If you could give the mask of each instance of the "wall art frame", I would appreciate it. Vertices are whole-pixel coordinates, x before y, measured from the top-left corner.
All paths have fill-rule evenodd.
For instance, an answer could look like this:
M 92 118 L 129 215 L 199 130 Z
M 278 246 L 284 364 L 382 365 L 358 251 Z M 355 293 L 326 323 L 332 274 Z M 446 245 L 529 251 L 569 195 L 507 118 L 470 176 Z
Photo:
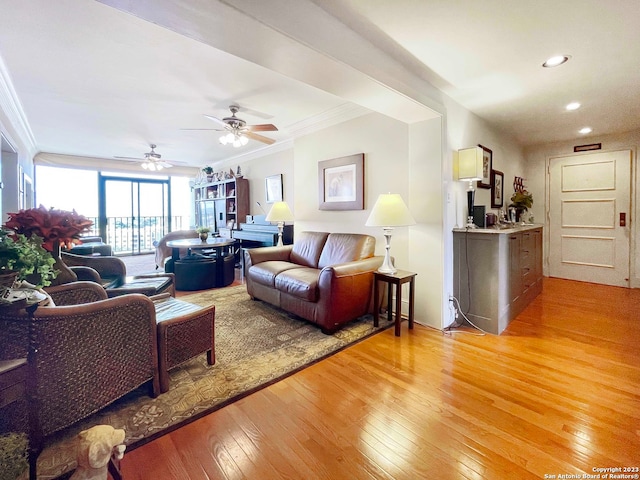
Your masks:
M 502 171 L 492 170 L 491 177 L 491 208 L 502 208 L 504 204 L 504 175 Z
M 364 210 L 364 153 L 361 153 L 318 162 L 318 176 L 319 210 Z
M 483 152 L 483 170 L 482 168 L 483 175 L 482 179 L 477 182 L 478 188 L 483 188 L 490 189 L 491 187 L 492 158 L 492 152 L 493 151 L 482 145 L 478 144 L 478 146 L 482 148 Z
M 265 182 L 265 195 L 266 203 L 272 204 L 276 202 L 283 201 L 283 174 L 277 174 L 266 177 Z

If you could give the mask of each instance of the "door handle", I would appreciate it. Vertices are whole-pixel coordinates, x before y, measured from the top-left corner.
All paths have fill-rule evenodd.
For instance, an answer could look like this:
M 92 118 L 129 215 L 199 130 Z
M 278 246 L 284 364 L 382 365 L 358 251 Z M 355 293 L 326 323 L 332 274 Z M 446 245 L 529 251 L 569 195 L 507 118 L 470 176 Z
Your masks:
M 626 226 L 626 213 L 624 212 L 620 212 L 619 217 L 619 225 L 622 227 Z

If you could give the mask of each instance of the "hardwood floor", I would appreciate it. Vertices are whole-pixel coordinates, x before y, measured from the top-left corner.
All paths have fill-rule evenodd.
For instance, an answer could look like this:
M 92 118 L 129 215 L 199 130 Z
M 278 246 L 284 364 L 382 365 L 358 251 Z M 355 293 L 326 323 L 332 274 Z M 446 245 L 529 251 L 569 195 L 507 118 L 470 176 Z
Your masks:
M 390 329 L 191 424 L 125 454 L 122 464 L 125 479 L 325 479 L 511 479 L 580 478 L 598 468 L 631 467 L 636 475 L 640 466 L 640 313 L 640 291 L 554 279 L 545 279 L 543 293 L 499 336 L 478 336 L 461 333 L 450 334 L 419 326 L 409 333 L 405 321 L 400 339 Z

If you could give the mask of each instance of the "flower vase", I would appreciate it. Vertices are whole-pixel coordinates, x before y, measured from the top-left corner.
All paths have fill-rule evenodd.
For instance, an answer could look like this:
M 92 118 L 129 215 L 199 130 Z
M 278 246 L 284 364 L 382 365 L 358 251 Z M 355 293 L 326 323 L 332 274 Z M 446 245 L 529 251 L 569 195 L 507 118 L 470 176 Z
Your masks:
M 57 277 L 51 282 L 51 286 L 60 285 L 69 283 L 77 281 L 77 275 L 65 264 L 61 258 L 61 247 L 59 241 L 54 241 L 52 250 L 51 254 L 55 261 L 54 267 L 58 272 Z
M 204 232 L 199 234 L 200 240 L 204 242 L 208 239 L 208 233 L 206 232 Z

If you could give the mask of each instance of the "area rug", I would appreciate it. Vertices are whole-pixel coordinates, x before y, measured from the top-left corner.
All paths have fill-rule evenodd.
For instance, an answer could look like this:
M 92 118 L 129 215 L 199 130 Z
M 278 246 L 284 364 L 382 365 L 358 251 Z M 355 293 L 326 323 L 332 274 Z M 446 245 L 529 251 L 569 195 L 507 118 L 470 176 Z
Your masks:
M 200 292 L 180 297 L 181 300 L 204 306 L 214 304 L 216 308 L 215 323 L 216 365 L 208 366 L 204 353 L 171 372 L 171 390 L 154 399 L 147 396 L 148 388 L 141 388 L 51 440 L 38 459 L 38 479 L 58 478 L 76 467 L 73 440 L 77 432 L 98 424 L 106 424 L 125 429 L 127 449 L 132 449 L 302 369 L 393 324 L 382 317 L 378 328 L 373 327 L 373 317 L 368 315 L 351 322 L 332 335 L 322 334 L 319 328 L 295 316 L 260 301 L 251 300 L 244 285 Z

